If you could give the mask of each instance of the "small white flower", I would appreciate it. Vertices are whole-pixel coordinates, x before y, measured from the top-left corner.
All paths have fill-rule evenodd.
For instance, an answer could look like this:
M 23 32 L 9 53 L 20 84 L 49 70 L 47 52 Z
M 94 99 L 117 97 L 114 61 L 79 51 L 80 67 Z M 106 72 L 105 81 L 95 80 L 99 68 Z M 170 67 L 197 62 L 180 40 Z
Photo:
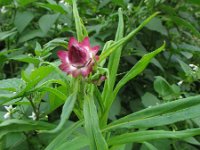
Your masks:
M 68 5 L 70 5 L 64 0 L 60 0 L 59 2 L 67 6 Z
M 189 65 L 192 69 L 193 71 L 197 71 L 198 70 L 198 66 L 197 66 L 193 64 L 189 64 Z
M 183 80 L 179 81 L 177 84 L 178 86 L 182 85 L 183 81 Z
M 31 116 L 28 117 L 31 118 L 32 120 L 36 120 L 36 115 L 33 111 Z
M 6 119 L 10 118 L 12 113 L 13 113 L 16 108 L 13 108 L 12 105 L 8 105 L 10 106 L 4 106 L 4 107 L 7 111 L 8 112 L 4 115 L 4 119 Z
M 12 105 L 8 105 L 10 106 L 4 106 L 5 109 L 9 112 L 11 112 L 13 108 Z
M 6 13 L 7 11 L 7 10 L 4 5 L 0 10 L 1 13 Z
M 3 116 L 4 118 L 5 119 L 9 119 L 11 114 L 12 113 L 8 112 Z

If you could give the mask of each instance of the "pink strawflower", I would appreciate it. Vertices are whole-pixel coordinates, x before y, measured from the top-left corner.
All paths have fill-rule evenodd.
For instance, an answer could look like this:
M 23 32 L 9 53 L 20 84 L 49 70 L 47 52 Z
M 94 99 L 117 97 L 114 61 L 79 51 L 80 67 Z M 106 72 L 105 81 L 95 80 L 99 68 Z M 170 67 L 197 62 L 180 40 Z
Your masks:
M 57 54 L 60 59 L 62 63 L 59 67 L 60 69 L 68 74 L 70 74 L 74 77 L 81 75 L 84 77 L 88 76 L 92 71 L 95 61 L 96 60 L 98 59 L 98 56 L 96 55 L 100 47 L 98 46 L 91 47 L 90 44 L 88 36 L 87 38 L 86 36 L 82 42 L 78 42 L 74 37 L 71 37 L 68 44 L 68 51 L 59 50 Z

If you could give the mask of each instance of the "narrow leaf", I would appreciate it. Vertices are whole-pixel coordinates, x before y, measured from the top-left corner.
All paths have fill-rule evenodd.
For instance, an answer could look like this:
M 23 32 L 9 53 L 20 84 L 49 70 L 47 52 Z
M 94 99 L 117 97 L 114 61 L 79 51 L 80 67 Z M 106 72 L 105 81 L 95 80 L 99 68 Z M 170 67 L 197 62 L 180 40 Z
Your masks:
M 152 108 L 147 108 L 143 110 L 134 113 L 126 116 L 118 120 L 117 120 L 110 124 L 104 129 L 102 130 L 107 130 L 119 128 L 124 128 L 141 127 L 151 127 L 169 124 L 172 123 L 179 121 L 196 117 L 200 115 L 198 110 L 200 109 L 200 96 L 192 96 L 194 97 L 190 97 L 170 102 L 151 107 Z
M 55 129 L 48 131 L 44 131 L 42 132 L 49 133 L 53 133 L 57 132 L 62 129 L 62 128 L 68 119 L 74 107 L 74 105 L 76 101 L 77 97 L 77 93 L 74 93 L 70 95 L 67 99 L 64 105 L 63 106 L 61 115 L 59 124 L 58 125 Z
M 113 137 L 108 140 L 109 145 L 114 145 L 130 143 L 135 142 L 141 142 L 153 140 L 160 139 L 164 139 L 168 138 L 175 139 L 180 139 L 180 140 L 184 138 L 190 137 L 198 135 L 200 135 L 200 128 L 195 128 L 197 129 L 191 129 L 180 131 L 168 131 L 158 130 L 140 131 L 132 133 L 128 133 L 116 136 Z
M 138 27 L 126 36 L 123 38 L 113 43 L 107 50 L 102 53 L 101 54 L 99 60 L 99 62 L 103 61 L 104 59 L 110 55 L 113 51 L 117 50 L 117 48 L 118 48 L 124 44 L 132 38 L 133 38 L 134 35 L 138 32 L 150 21 L 159 13 L 157 12 L 155 13 L 142 22 Z
M 79 42 L 83 40 L 84 38 L 84 37 L 88 36 L 86 29 L 84 26 L 82 21 L 79 15 L 76 3 L 76 0 L 71 1 L 73 2 L 73 13 L 75 21 L 75 24 L 77 36 Z
M 71 125 L 71 126 L 67 128 L 63 131 L 52 141 L 51 142 L 45 149 L 46 150 L 54 150 L 66 141 L 67 137 L 69 137 L 71 133 L 81 126 L 83 123 L 82 121 L 79 121 L 75 123 Z
M 85 129 L 88 135 L 90 142 L 90 148 L 93 150 L 106 150 L 108 149 L 107 144 L 103 136 L 99 127 L 99 123 L 97 111 L 96 106 L 95 106 L 93 97 L 90 95 L 86 95 L 84 101 L 84 108 L 83 108 L 85 123 Z
M 150 53 L 144 55 L 131 69 L 118 83 L 116 86 L 115 90 L 114 91 L 114 95 L 116 95 L 121 87 L 125 85 L 128 81 L 132 79 L 142 72 L 150 62 L 152 58 L 153 58 L 165 48 L 165 42 L 161 47 Z

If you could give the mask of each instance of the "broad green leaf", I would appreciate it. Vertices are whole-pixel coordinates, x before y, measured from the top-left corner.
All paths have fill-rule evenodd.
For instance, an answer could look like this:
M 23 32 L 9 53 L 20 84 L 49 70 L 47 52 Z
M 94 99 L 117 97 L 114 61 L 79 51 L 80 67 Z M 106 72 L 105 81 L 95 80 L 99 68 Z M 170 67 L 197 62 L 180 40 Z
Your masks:
M 9 37 L 16 34 L 17 32 L 15 27 L 14 29 L 13 29 L 9 31 L 0 32 L 0 41 L 4 40 Z
M 197 129 L 190 129 L 179 131 L 169 131 L 157 130 L 141 131 L 130 133 L 126 133 L 121 135 L 115 136 L 109 139 L 108 142 L 109 145 L 114 145 L 130 143 L 135 142 L 142 142 L 159 139 L 164 139 L 169 138 L 174 139 L 178 139 L 180 140 L 188 137 L 192 137 L 198 135 L 200 135 L 200 128 L 195 128 Z
M 161 19 L 160 19 L 156 17 L 152 19 L 145 27 L 153 31 L 156 31 L 166 36 L 168 35 L 167 32 L 166 28 L 164 28 L 166 27 L 162 25 L 162 23 Z
M 44 37 L 45 36 L 45 32 L 44 34 L 41 29 L 34 29 L 36 30 L 31 30 L 26 32 L 25 34 L 24 32 L 22 36 L 20 36 L 19 41 L 21 43 L 22 43 L 29 40 L 33 39 L 37 37 Z
M 200 37 L 200 33 L 189 21 L 185 20 L 182 18 L 175 16 L 170 16 L 173 21 L 174 22 L 178 25 L 188 29 L 195 35 L 198 37 Z
M 46 130 L 51 129 L 55 126 L 48 123 L 38 121 L 34 121 L 26 120 L 28 121 L 23 120 L 11 119 L 5 121 L 0 124 L 0 138 L 1 138 L 6 134 L 12 132 L 22 132 L 36 130 Z
M 8 79 L 0 80 L 0 102 L 1 102 L 0 104 L 2 104 L 8 101 L 12 100 L 12 98 L 16 96 L 24 90 L 26 85 L 24 81 L 20 79 L 16 78 L 10 78 L 12 79 Z
M 18 11 L 15 17 L 14 23 L 17 29 L 20 33 L 24 30 L 34 17 L 34 15 L 30 12 L 29 11 L 21 12 Z
M 88 36 L 87 30 L 86 29 L 79 15 L 77 7 L 76 0 L 71 1 L 73 2 L 73 13 L 75 21 L 75 24 L 77 36 L 79 42 L 83 40 L 86 36 Z
M 51 14 L 45 14 L 47 15 L 43 15 L 39 20 L 39 24 L 40 28 L 41 29 L 43 33 L 47 34 L 47 33 L 56 21 L 59 16 L 59 14 L 55 14 L 49 15 Z
M 53 67 L 51 66 L 42 66 L 36 69 L 31 72 L 29 80 L 30 79 L 31 80 L 38 79 L 39 81 L 46 77 L 52 72 L 54 71 Z
M 63 106 L 61 115 L 59 125 L 58 123 L 57 127 L 52 130 L 48 131 L 44 131 L 42 132 L 49 133 L 55 133 L 62 129 L 64 125 L 68 119 L 70 115 L 73 110 L 77 97 L 77 93 L 75 92 L 69 96 L 66 101 L 64 105 Z
M 131 32 L 126 36 L 123 38 L 119 40 L 114 42 L 108 49 L 101 53 L 99 60 L 99 62 L 100 62 L 107 58 L 112 52 L 116 50 L 123 45 L 132 38 L 133 38 L 134 35 L 138 32 L 148 23 L 159 13 L 157 12 L 155 13 L 142 22 L 136 29 Z
M 160 100 L 154 95 L 151 93 L 147 92 L 141 97 L 142 101 L 142 102 L 145 107 L 149 107 L 160 104 Z
M 83 121 L 78 121 L 77 123 L 73 123 L 71 126 L 67 128 L 63 131 L 52 141 L 51 142 L 45 149 L 46 150 L 54 150 L 60 146 L 61 144 L 65 143 L 67 139 L 72 133 L 74 131 L 78 128 L 83 124 Z
M 37 90 L 39 91 L 47 91 L 55 95 L 60 99 L 64 101 L 66 100 L 66 95 L 61 92 L 57 89 L 48 87 L 42 87 Z
M 155 90 L 159 95 L 160 96 L 165 100 L 170 100 L 174 99 L 179 96 L 180 88 L 176 85 L 172 84 L 174 85 L 170 85 L 163 77 L 159 76 L 157 76 L 155 81 L 154 82 L 154 88 Z
M 14 56 L 8 59 L 11 59 L 19 61 L 28 63 L 32 63 L 37 66 L 40 62 L 41 61 L 37 58 L 32 56 L 26 55 L 18 55 Z
M 179 121 L 197 117 L 200 115 L 198 110 L 200 109 L 200 96 L 192 96 L 194 97 L 190 97 L 162 104 L 158 105 L 133 113 L 115 121 L 108 125 L 104 130 L 107 130 L 119 128 L 130 128 L 135 127 L 135 125 L 138 127 L 151 127 L 169 124 Z
M 17 92 L 24 88 L 25 84 L 26 83 L 22 80 L 18 78 L 12 78 L 8 79 L 0 80 L 0 90 L 7 90 L 13 92 Z
M 67 49 L 68 45 L 68 43 L 64 40 L 67 38 L 58 38 L 54 39 L 50 41 L 44 45 L 44 48 L 48 48 L 53 49 L 53 48 L 61 46 Z
M 186 76 L 191 76 L 189 75 L 193 74 L 193 72 L 191 68 L 192 67 L 188 67 L 190 66 L 181 60 L 179 58 L 178 61 L 181 67 L 185 73 Z
M 191 52 L 200 52 L 200 47 L 193 45 L 185 43 L 182 43 L 177 46 L 181 49 L 184 50 Z
M 90 149 L 95 150 L 106 150 L 108 149 L 107 144 L 103 136 L 99 127 L 99 123 L 97 111 L 96 106 L 95 106 L 93 97 L 90 95 L 85 95 L 84 102 L 84 106 L 83 110 L 85 123 L 85 129 L 89 138 L 90 142 Z
M 66 14 L 64 13 L 66 13 L 65 9 L 62 9 L 64 8 L 59 5 L 55 4 L 47 4 L 39 2 L 35 4 L 38 5 L 40 7 L 44 8 L 48 10 L 52 10 L 58 13 Z
M 70 140 L 67 142 L 66 142 L 58 147 L 58 148 L 55 149 L 57 150 L 63 150 L 67 148 L 67 150 L 79 150 L 84 148 L 89 145 L 89 142 L 87 137 L 85 136 L 78 136 L 74 138 L 75 139 Z

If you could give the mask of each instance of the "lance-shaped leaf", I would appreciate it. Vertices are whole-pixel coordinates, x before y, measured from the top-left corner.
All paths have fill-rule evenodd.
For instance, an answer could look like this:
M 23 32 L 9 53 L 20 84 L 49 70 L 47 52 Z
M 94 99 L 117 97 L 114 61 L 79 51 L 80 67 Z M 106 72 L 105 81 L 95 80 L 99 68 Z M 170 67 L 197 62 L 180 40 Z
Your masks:
M 111 94 L 115 83 L 116 75 L 118 68 L 121 55 L 122 47 L 120 47 L 110 55 L 108 65 L 109 74 L 109 78 L 105 81 L 105 84 L 103 92 L 103 98 L 105 101 L 105 95 L 108 96 Z M 122 37 L 123 39 L 124 25 L 122 11 L 120 8 L 118 12 L 119 18 L 118 27 L 117 32 L 115 37 L 115 41 L 117 41 L 121 39 Z
M 175 139 L 182 139 L 190 137 L 197 135 L 200 135 L 200 128 L 195 128 L 197 129 L 191 129 L 180 131 L 168 131 L 158 130 L 140 131 L 132 133 L 126 133 L 121 135 L 115 136 L 109 139 L 108 144 L 111 145 L 115 145 L 128 143 L 137 142 L 141 142 L 153 140 L 160 139 L 164 139 L 168 138 Z
M 194 118 L 200 116 L 199 110 L 200 108 L 200 96 L 192 96 L 194 97 L 190 97 L 170 102 L 162 104 L 136 112 L 113 122 L 103 129 L 103 131 L 107 130 L 111 130 L 119 128 L 142 128 L 140 127 L 146 128 L 160 126 L 169 124 L 188 119 Z
M 90 95 L 85 95 L 84 104 L 83 112 L 84 112 L 85 125 L 85 129 L 89 138 L 90 142 L 90 148 L 93 150 L 106 150 L 108 149 L 107 144 L 103 136 L 99 127 L 99 123 L 97 111 L 96 106 L 95 106 L 93 97 Z
M 88 35 L 87 31 L 79 15 L 76 3 L 76 0 L 71 1 L 73 2 L 73 13 L 75 21 L 76 32 L 77 34 L 77 38 L 79 42 L 83 40 L 85 36 L 86 38 Z
M 128 35 L 121 39 L 115 42 L 106 50 L 101 54 L 98 62 L 100 62 L 107 58 L 112 52 L 116 50 L 132 38 L 133 38 L 134 35 L 138 32 L 149 22 L 159 13 L 157 12 L 155 13 L 142 22 L 137 28 L 128 34 Z

